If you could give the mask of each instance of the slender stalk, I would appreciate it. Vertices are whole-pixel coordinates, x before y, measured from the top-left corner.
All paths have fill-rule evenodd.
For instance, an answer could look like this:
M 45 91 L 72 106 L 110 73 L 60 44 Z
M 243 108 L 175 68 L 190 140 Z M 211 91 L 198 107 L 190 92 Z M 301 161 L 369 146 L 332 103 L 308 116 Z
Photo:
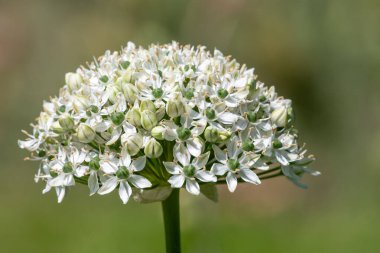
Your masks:
M 166 200 L 162 201 L 162 208 L 164 221 L 165 231 L 166 253 L 181 253 L 180 232 L 180 224 L 179 201 L 179 189 L 173 189 L 171 194 Z

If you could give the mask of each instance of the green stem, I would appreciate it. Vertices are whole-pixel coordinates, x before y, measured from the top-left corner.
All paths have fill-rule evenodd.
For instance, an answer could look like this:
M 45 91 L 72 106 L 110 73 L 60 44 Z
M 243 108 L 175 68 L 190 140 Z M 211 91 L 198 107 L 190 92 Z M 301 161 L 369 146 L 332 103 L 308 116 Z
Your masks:
M 165 231 L 166 253 L 181 253 L 180 232 L 180 225 L 179 202 L 179 189 L 173 189 L 171 194 L 166 200 L 162 201 L 162 208 L 164 221 Z

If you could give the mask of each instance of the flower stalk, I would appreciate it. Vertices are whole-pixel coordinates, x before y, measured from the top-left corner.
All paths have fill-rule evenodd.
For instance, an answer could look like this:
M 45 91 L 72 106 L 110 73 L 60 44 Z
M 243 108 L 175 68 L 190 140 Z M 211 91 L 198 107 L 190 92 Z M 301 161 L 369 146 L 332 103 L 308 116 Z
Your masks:
M 164 222 L 165 234 L 166 249 L 166 253 L 181 253 L 180 228 L 180 220 L 179 197 L 179 193 L 180 189 L 173 189 L 173 190 L 169 197 L 161 202 L 162 204 L 162 209 Z

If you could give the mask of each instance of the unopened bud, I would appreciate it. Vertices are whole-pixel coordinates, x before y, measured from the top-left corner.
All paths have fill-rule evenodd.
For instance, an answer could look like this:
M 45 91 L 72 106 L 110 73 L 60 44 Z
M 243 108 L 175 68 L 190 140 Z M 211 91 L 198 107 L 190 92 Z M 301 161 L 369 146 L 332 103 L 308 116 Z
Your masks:
M 180 116 L 185 113 L 185 107 L 183 103 L 183 102 L 178 99 L 172 99 L 174 100 L 169 100 L 166 105 L 166 111 L 169 116 L 169 117 L 174 118 Z
M 66 73 L 65 77 L 65 81 L 71 91 L 79 89 L 81 84 L 83 81 L 83 80 L 80 74 L 76 73 L 68 72 L 70 73 Z
M 60 126 L 65 130 L 70 130 L 74 128 L 74 122 L 72 118 L 69 114 L 64 114 L 58 121 Z
M 137 97 L 139 92 L 137 88 L 137 87 L 130 83 L 123 83 L 121 86 L 126 100 L 128 103 L 133 104 L 135 101 Z
M 163 149 L 161 145 L 158 141 L 153 138 L 152 139 L 151 138 L 145 147 L 144 150 L 145 155 L 150 158 L 157 158 L 161 156 L 163 152 Z
M 131 124 L 136 127 L 142 126 L 141 125 L 141 114 L 138 108 L 133 108 L 129 110 L 126 115 L 126 120 Z
M 271 114 L 271 118 L 272 122 L 278 126 L 279 127 L 285 127 L 287 123 L 288 117 L 288 111 L 286 107 L 282 107 L 275 109 Z
M 144 100 L 142 101 L 141 102 L 140 107 L 140 111 L 143 111 L 148 110 L 154 112 L 156 112 L 156 108 L 154 104 L 151 100 Z
M 155 139 L 160 140 L 164 140 L 165 128 L 162 126 L 157 126 L 155 127 L 151 130 L 151 134 Z
M 59 121 L 56 121 L 52 123 L 51 128 L 51 129 L 54 133 L 61 134 L 66 132 L 67 131 L 63 129 L 60 124 Z
M 150 130 L 155 126 L 156 126 L 158 122 L 157 119 L 156 114 L 153 112 L 148 110 L 144 110 L 141 114 L 141 124 L 144 129 L 149 131 Z
M 89 125 L 82 123 L 78 126 L 77 132 L 77 136 L 80 142 L 87 143 L 88 143 L 94 140 L 95 138 L 96 133 L 95 132 Z
M 204 133 L 205 139 L 209 142 L 213 143 L 218 141 L 219 138 L 219 134 L 217 129 L 210 126 L 209 126 L 205 129 Z
M 128 154 L 132 156 L 137 154 L 139 152 L 143 145 L 143 138 L 140 134 L 136 133 L 126 136 L 122 136 L 121 139 L 122 144 L 125 146 L 125 150 L 126 150 Z

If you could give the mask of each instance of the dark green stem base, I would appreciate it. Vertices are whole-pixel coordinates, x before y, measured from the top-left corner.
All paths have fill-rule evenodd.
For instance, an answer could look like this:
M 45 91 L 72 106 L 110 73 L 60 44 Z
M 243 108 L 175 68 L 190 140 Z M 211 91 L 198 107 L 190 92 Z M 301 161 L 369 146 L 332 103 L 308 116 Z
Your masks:
M 181 253 L 180 232 L 180 225 L 179 202 L 179 189 L 173 189 L 171 194 L 166 200 L 162 201 L 162 208 L 164 221 L 165 231 L 166 253 Z

